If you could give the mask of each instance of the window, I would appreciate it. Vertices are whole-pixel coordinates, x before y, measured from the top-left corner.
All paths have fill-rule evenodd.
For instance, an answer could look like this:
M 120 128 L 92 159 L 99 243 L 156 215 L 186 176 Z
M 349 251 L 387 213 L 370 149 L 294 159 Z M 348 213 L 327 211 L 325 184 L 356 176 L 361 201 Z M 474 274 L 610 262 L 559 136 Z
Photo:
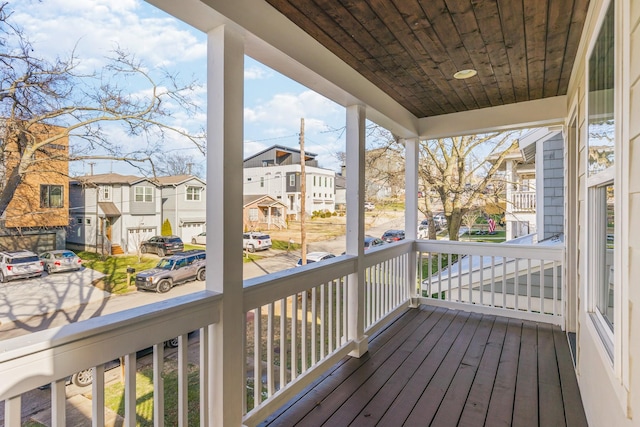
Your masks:
M 62 185 L 40 185 L 40 208 L 60 208 L 64 207 L 63 193 L 63 189 Z
M 106 186 L 100 186 L 100 196 L 101 200 L 106 201 L 112 200 L 111 199 L 111 186 L 104 185 Z
M 201 193 L 202 189 L 201 187 L 193 186 L 187 186 L 186 191 L 186 200 L 189 201 L 200 201 L 201 199 Z
M 327 177 L 324 177 L 324 186 L 327 187 Z
M 249 211 L 249 220 L 252 221 L 258 221 L 259 216 L 259 212 L 258 208 L 250 208 Z
M 260 177 L 260 187 L 263 188 L 264 186 L 264 177 Z
M 293 187 L 296 185 L 296 179 L 295 174 L 291 174 L 289 177 L 289 184 L 292 188 Z
M 135 188 L 135 201 L 138 202 L 153 202 L 153 187 L 139 186 Z
M 615 219 L 614 209 L 615 193 L 615 120 L 614 95 L 615 83 L 614 52 L 614 1 L 611 1 L 589 58 L 588 69 L 588 96 L 587 103 L 588 115 L 587 160 L 588 190 L 587 197 L 589 221 L 588 235 L 589 269 L 588 275 L 590 294 L 589 310 L 610 355 L 613 356 L 613 341 L 616 287 L 614 281 L 614 270 L 615 260 L 614 253 L 615 235 L 614 231 Z
M 316 177 L 314 174 L 313 179 L 313 185 L 316 186 Z
M 82 224 L 83 222 L 83 218 L 81 217 L 77 217 L 76 219 L 76 223 L 78 224 Z
M 91 218 L 86 218 L 86 219 L 85 221 L 86 225 L 91 225 Z

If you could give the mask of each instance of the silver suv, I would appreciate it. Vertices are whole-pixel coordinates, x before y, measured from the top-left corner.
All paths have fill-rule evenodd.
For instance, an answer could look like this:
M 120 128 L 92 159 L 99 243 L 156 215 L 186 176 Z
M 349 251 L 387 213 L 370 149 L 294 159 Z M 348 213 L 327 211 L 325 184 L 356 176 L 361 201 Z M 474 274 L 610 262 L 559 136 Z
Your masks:
M 136 274 L 135 283 L 138 290 L 152 290 L 162 293 L 168 292 L 173 286 L 193 280 L 205 280 L 206 274 L 205 270 L 206 252 L 203 250 L 188 250 L 190 251 L 181 252 L 168 257 L 162 258 L 158 263 L 155 268 L 149 269 Z
M 4 283 L 10 280 L 37 276 L 38 277 L 42 276 L 43 270 L 43 263 L 35 253 L 25 250 L 20 251 L 8 252 L 0 252 L 0 282 Z
M 258 250 L 266 250 L 272 247 L 272 243 L 270 235 L 262 233 L 254 232 L 250 232 L 248 233 L 243 233 L 243 248 L 249 252 L 252 253 Z

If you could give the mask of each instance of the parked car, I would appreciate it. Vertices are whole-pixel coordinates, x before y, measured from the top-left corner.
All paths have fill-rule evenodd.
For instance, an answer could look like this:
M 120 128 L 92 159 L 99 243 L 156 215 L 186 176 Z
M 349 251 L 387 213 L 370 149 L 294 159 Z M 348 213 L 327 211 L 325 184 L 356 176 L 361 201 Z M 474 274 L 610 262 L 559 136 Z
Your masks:
M 10 280 L 31 277 L 41 277 L 44 269 L 43 263 L 35 253 L 25 250 L 20 251 L 0 252 L 0 282 L 4 283 Z
M 243 233 L 243 248 L 249 252 L 252 253 L 258 250 L 268 250 L 273 245 L 269 234 L 250 232 L 248 233 Z
M 197 244 L 206 245 L 206 232 L 203 232 L 199 234 L 193 237 L 192 236 L 191 243 L 193 244 Z
M 365 211 L 371 211 L 375 209 L 375 207 L 374 203 L 370 202 L 366 202 L 365 201 L 364 206 Z
M 198 280 L 203 281 L 206 277 L 206 252 L 203 250 L 190 250 L 184 252 L 178 253 L 168 257 L 162 258 L 154 268 L 137 273 L 135 279 L 136 288 L 139 290 L 153 290 L 161 293 L 165 293 L 175 286 L 189 281 Z
M 382 235 L 381 239 L 388 243 L 390 243 L 401 240 L 405 239 L 405 234 L 404 230 L 388 230 Z
M 426 225 L 420 224 L 418 227 L 417 234 L 417 238 L 420 239 L 428 239 L 429 233 L 429 229 L 428 225 Z
M 371 247 L 375 247 L 383 245 L 386 243 L 384 240 L 371 236 L 365 236 L 364 243 L 364 249 L 365 251 L 371 248 Z
M 71 271 L 77 271 L 81 269 L 82 265 L 82 260 L 73 252 L 69 250 L 54 250 L 42 253 L 39 256 L 44 265 L 44 270 L 51 274 L 56 272 Z
M 141 243 L 141 252 L 144 253 L 152 252 L 162 257 L 169 254 L 175 254 L 184 250 L 184 245 L 180 237 L 171 235 L 173 236 L 155 236 Z
M 327 252 L 312 252 L 307 254 L 306 259 L 306 263 L 308 264 L 321 261 L 328 259 L 334 258 L 336 256 L 331 253 Z M 302 265 L 302 258 L 300 258 L 297 263 L 297 267 Z

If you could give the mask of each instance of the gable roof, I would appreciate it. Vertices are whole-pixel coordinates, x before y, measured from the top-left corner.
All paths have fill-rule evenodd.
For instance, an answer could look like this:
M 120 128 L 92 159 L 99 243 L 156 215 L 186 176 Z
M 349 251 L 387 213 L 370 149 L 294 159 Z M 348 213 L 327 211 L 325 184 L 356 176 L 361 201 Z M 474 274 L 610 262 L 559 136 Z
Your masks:
M 287 207 L 283 202 L 279 201 L 268 195 L 243 195 L 243 208 L 253 204 L 257 204 L 261 206 L 272 206 L 278 204 Z
M 94 184 L 98 185 L 103 184 L 126 184 L 131 185 L 148 179 L 147 178 L 131 175 L 123 175 L 115 173 L 108 173 L 104 174 L 100 174 L 80 176 L 73 179 L 76 183 L 83 184 Z
M 198 180 L 201 184 L 206 185 L 206 182 L 200 178 L 196 176 L 187 174 L 181 174 L 183 175 L 164 176 L 160 177 L 156 177 L 154 180 L 162 186 L 169 185 L 177 185 L 193 180 Z

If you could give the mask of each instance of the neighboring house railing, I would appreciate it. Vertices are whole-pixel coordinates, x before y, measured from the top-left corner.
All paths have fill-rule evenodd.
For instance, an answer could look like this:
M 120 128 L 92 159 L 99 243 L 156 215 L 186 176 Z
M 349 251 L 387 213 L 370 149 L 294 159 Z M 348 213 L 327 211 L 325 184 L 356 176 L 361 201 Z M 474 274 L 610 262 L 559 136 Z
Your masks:
M 519 191 L 511 194 L 510 207 L 511 212 L 536 212 L 536 191 Z
M 344 356 L 362 349 L 360 340 L 388 324 L 398 313 L 419 302 L 559 324 L 563 321 L 563 293 L 561 276 L 564 248 L 560 246 L 497 244 L 439 241 L 403 241 L 368 251 L 358 265 L 357 257 L 340 257 L 244 281 L 243 307 L 237 307 L 245 313 L 243 354 L 233 355 L 247 361 L 236 379 L 243 382 L 243 423 L 248 426 L 257 425 L 298 392 L 324 374 Z M 124 409 L 126 418 L 135 419 L 136 351 L 153 346 L 154 419 L 162 419 L 164 408 L 162 381 L 164 341 L 179 336 L 178 363 L 178 417 L 183 425 L 190 425 L 192 420 L 187 420 L 188 382 L 187 345 L 188 332 L 199 330 L 199 368 L 196 375 L 201 399 L 211 399 L 212 370 L 211 349 L 223 345 L 212 341 L 209 325 L 217 324 L 222 296 L 209 291 L 201 291 L 150 305 L 47 330 L 0 342 L 0 401 L 5 400 L 5 426 L 21 426 L 21 394 L 45 384 L 52 384 L 52 425 L 65 425 L 65 383 L 69 376 L 82 369 L 94 367 L 92 399 L 94 424 L 101 425 L 104 419 L 104 365 L 114 359 L 124 357 L 125 396 Z M 206 426 L 208 404 L 200 400 L 200 416 Z

